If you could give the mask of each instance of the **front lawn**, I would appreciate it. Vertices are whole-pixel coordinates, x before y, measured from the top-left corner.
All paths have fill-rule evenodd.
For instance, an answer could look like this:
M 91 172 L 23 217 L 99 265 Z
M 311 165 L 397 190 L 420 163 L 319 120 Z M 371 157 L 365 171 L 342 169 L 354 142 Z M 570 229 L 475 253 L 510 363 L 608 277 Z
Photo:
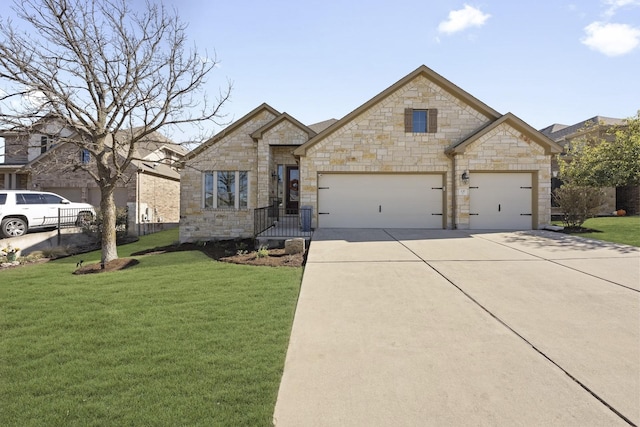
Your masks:
M 626 216 L 624 217 L 600 217 L 588 219 L 582 226 L 585 228 L 596 230 L 596 232 L 586 233 L 579 233 L 577 236 L 624 244 L 640 247 L 640 216 Z
M 270 426 L 301 280 L 302 268 L 252 267 L 216 262 L 197 251 L 139 256 L 139 265 L 118 272 L 86 275 L 71 275 L 78 261 L 99 262 L 98 252 L 38 265 L 32 265 L 0 271 L 0 426 L 92 426 L 117 425 Z M 166 245 L 177 239 L 175 229 L 142 238 L 139 242 L 119 248 L 120 257 L 152 247 Z

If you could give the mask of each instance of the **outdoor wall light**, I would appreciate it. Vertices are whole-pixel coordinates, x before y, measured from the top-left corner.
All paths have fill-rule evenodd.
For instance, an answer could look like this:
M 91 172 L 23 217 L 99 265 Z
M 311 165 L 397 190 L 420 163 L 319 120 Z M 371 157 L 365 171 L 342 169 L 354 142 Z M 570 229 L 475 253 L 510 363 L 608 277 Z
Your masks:
M 466 170 L 462 173 L 461 178 L 464 183 L 467 183 L 469 179 L 469 176 L 468 171 L 467 172 Z

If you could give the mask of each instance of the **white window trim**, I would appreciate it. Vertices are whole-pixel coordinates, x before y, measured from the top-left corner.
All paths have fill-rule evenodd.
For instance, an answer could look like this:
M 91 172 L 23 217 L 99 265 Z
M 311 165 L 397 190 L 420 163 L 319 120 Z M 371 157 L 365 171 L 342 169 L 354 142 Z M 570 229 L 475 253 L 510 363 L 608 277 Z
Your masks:
M 247 210 L 249 206 L 250 183 L 248 171 L 232 170 L 211 170 L 203 173 L 202 178 L 202 204 L 204 209 L 231 210 Z M 218 197 L 218 172 L 235 172 L 235 177 L 236 189 L 234 197 L 234 207 L 217 207 Z M 240 207 L 240 172 L 246 172 L 247 176 L 247 207 Z M 209 173 L 213 176 L 213 207 L 206 207 L 206 178 Z

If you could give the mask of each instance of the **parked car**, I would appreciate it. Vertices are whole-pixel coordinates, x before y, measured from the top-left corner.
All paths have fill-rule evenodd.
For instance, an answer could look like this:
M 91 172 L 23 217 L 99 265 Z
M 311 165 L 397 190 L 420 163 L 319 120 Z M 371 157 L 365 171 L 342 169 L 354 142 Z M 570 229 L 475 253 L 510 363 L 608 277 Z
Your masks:
M 20 236 L 33 229 L 49 227 L 56 227 L 60 225 L 76 225 L 80 226 L 92 221 L 96 214 L 94 208 L 89 204 L 72 202 L 54 193 L 23 190 L 0 190 L 0 237 L 11 237 Z

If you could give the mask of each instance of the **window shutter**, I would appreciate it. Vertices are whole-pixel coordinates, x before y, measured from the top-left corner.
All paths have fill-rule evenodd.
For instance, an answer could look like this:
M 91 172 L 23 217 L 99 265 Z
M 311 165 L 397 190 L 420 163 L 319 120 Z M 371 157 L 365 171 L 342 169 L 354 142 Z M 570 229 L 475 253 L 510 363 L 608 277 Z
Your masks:
M 438 110 L 436 109 L 429 109 L 428 112 L 428 133 L 436 133 L 437 131 L 437 114 Z
M 412 122 L 413 116 L 413 109 L 409 108 L 405 108 L 404 118 L 405 132 L 410 133 L 413 131 L 413 126 Z

